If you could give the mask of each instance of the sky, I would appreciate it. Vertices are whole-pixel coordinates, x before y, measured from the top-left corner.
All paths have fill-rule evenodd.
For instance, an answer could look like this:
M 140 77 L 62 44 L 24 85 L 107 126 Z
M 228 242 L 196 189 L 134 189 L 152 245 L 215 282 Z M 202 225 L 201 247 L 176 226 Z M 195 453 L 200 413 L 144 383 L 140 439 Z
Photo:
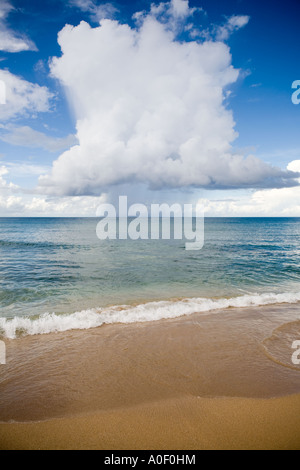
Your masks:
M 202 204 L 207 216 L 300 216 L 300 93 L 299 4 L 293 0 L 280 1 L 254 0 L 173 0 L 154 3 L 148 0 L 111 2 L 92 0 L 0 0 L 0 217 L 13 216 L 95 216 L 98 205 L 105 202 L 117 203 L 119 195 L 127 195 L 130 203 L 182 203 Z

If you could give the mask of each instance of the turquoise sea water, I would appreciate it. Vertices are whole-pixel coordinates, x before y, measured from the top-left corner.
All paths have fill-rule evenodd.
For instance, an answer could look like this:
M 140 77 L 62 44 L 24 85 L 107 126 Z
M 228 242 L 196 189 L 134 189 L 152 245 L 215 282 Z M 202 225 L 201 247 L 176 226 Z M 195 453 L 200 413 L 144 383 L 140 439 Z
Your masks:
M 212 309 L 212 302 L 219 302 L 220 307 L 228 300 L 241 306 L 264 303 L 295 302 L 300 299 L 300 219 L 261 219 L 205 219 L 205 247 L 200 251 L 185 251 L 185 241 L 176 240 L 100 241 L 96 234 L 98 219 L 59 219 L 11 218 L 0 220 L 0 333 L 13 338 L 18 330 L 33 334 L 64 329 L 91 327 L 107 322 L 145 321 L 191 313 L 196 309 L 203 311 Z M 60 320 L 65 322 L 65 327 L 57 326 Z M 75 312 L 81 312 L 81 316 L 74 317 Z

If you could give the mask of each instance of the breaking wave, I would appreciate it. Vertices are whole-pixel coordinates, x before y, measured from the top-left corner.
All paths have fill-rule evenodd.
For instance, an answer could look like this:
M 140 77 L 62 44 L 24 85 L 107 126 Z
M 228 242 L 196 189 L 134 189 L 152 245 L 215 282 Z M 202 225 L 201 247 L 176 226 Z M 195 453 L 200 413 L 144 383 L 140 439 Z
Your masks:
M 4 318 L 0 318 L 0 334 L 3 338 L 14 339 L 20 336 L 49 334 L 52 333 L 65 332 L 71 330 L 82 330 L 99 327 L 106 324 L 116 324 L 121 323 L 126 324 L 144 322 L 151 322 L 164 319 L 172 319 L 196 313 L 203 313 L 210 312 L 221 309 L 250 307 L 289 303 L 294 304 L 300 302 L 300 293 L 287 293 L 283 294 L 266 294 L 246 295 L 229 299 L 225 298 L 221 299 L 196 298 L 173 301 L 169 301 L 151 302 L 134 306 L 117 306 L 106 308 L 89 309 L 71 314 L 59 315 L 52 313 L 46 313 L 38 317 L 17 317 L 10 319 Z

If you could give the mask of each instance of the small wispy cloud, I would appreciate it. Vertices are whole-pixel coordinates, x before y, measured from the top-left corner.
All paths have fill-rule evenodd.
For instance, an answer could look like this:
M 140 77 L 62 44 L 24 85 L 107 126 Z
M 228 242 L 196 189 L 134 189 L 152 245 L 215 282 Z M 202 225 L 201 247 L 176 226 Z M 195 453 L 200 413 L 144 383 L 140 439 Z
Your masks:
M 134 14 L 133 18 L 139 26 L 142 26 L 145 19 L 152 17 L 164 24 L 167 29 L 169 29 L 175 33 L 179 33 L 183 31 L 193 38 L 194 30 L 194 24 L 191 18 L 197 13 L 205 13 L 202 7 L 190 7 L 188 0 L 173 0 L 168 2 L 162 2 L 158 4 L 152 3 L 151 6 L 150 11 L 141 11 Z M 187 23 L 188 19 L 192 22 Z
M 11 3 L 7 0 L 1 0 L 0 5 L 0 51 L 12 53 L 16 53 L 24 51 L 37 51 L 37 47 L 29 38 L 10 29 L 7 23 L 7 19 L 11 12 L 13 12 L 15 9 Z
M 69 0 L 68 4 L 71 7 L 79 8 L 82 12 L 89 13 L 91 18 L 96 21 L 100 21 L 105 18 L 110 19 L 114 18 L 116 14 L 119 10 L 111 3 L 103 3 L 98 5 L 95 0 Z
M 223 42 L 227 41 L 234 33 L 243 28 L 248 24 L 251 18 L 247 15 L 235 15 L 226 18 L 226 21 L 221 24 L 212 24 L 210 28 L 202 31 L 193 30 L 194 37 L 198 37 L 203 38 L 207 40 L 213 40 Z
M 40 86 L 27 81 L 22 78 L 15 75 L 6 70 L 0 70 L 0 81 L 5 82 L 6 96 L 6 106 L 0 106 L 0 121 L 5 122 L 9 121 L 10 119 L 22 117 L 34 117 L 40 112 L 46 112 L 50 110 L 53 94 L 45 87 Z
M 220 41 L 224 41 L 228 40 L 231 35 L 235 32 L 243 28 L 249 23 L 250 19 L 250 17 L 246 15 L 234 15 L 227 19 L 227 20 L 223 25 L 216 27 L 215 36 L 216 34 L 216 39 Z
M 9 130 L 11 131 L 0 136 L 1 140 L 12 145 L 25 147 L 32 148 L 40 148 L 50 152 L 57 152 L 62 151 L 77 143 L 77 138 L 73 135 L 69 135 L 63 138 L 52 137 L 45 134 L 41 132 L 35 130 L 28 126 L 24 126 L 22 127 L 16 127 Z

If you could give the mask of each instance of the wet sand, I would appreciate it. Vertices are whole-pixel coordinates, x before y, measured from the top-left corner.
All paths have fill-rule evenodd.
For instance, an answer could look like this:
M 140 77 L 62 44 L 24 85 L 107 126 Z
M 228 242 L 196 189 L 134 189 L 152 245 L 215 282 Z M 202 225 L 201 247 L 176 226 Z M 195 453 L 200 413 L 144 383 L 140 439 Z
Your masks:
M 7 342 L 7 365 L 0 368 L 0 449 L 172 449 L 300 449 L 300 367 L 292 364 L 291 340 L 299 340 L 299 305 L 221 311 L 208 315 L 195 314 L 189 317 L 146 324 L 105 326 L 97 329 L 23 338 Z

